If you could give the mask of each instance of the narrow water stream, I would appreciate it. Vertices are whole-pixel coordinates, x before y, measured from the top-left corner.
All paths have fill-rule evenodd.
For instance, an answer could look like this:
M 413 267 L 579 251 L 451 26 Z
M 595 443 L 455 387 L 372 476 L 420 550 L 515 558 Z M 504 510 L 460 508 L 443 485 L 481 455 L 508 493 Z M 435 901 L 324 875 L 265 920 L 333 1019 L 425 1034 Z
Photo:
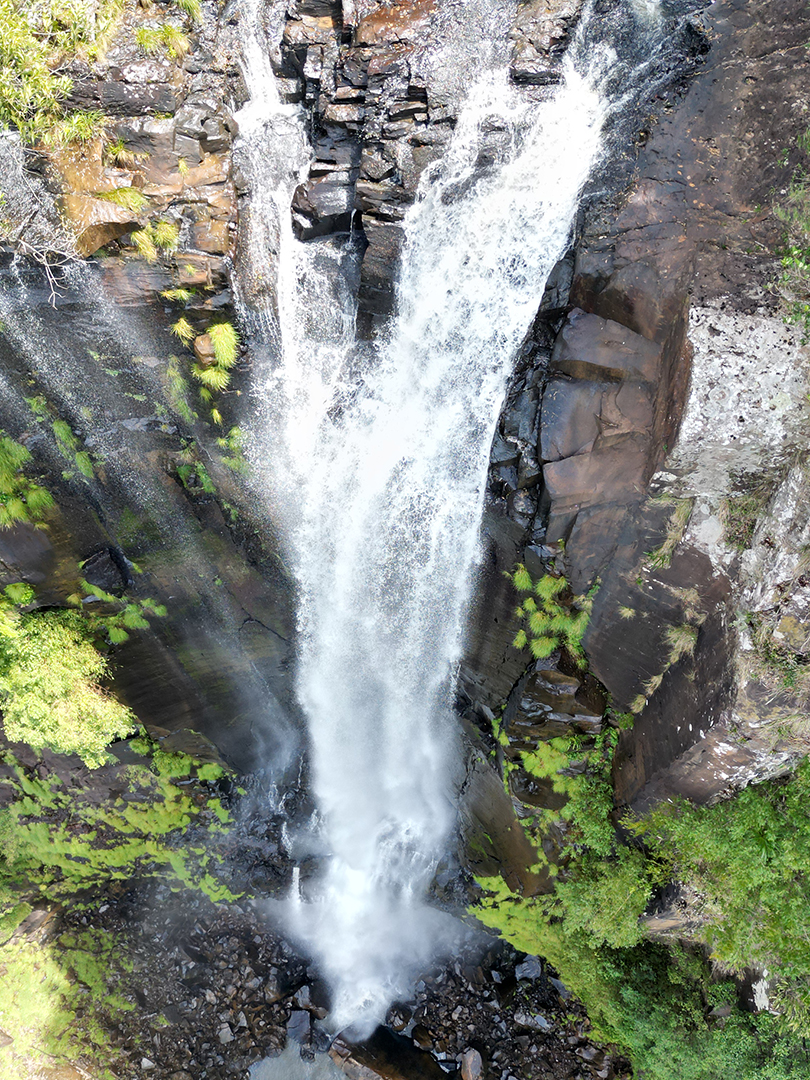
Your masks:
M 254 190 L 245 281 L 272 281 L 261 297 L 243 287 L 240 299 L 257 355 L 264 357 L 264 431 L 256 433 L 256 457 L 284 532 L 286 552 L 299 584 L 297 694 L 308 723 L 313 784 L 327 859 L 324 875 L 306 898 L 291 897 L 288 928 L 314 953 L 333 990 L 333 1027 L 370 1031 L 447 934 L 447 925 L 425 904 L 424 895 L 453 823 L 451 780 L 454 759 L 453 681 L 479 556 L 479 533 L 490 447 L 515 353 L 531 324 L 548 275 L 569 244 L 581 190 L 599 156 L 607 105 L 601 88 L 616 66 L 611 48 L 588 39 L 588 15 L 566 57 L 563 83 L 549 102 L 530 101 L 509 83 L 504 39 L 500 48 L 469 43 L 457 60 L 467 72 L 475 55 L 477 69 L 445 157 L 427 171 L 407 218 L 395 316 L 373 346 L 353 341 L 355 252 L 351 239 L 297 243 L 291 233 L 288 203 L 304 158 L 294 110 L 267 88 L 273 72 L 257 61 L 261 8 L 255 5 L 245 30 L 246 74 L 253 98 L 241 117 L 242 153 Z M 497 18 L 496 4 L 479 0 L 474 7 Z M 650 3 L 641 3 L 638 18 L 650 21 Z

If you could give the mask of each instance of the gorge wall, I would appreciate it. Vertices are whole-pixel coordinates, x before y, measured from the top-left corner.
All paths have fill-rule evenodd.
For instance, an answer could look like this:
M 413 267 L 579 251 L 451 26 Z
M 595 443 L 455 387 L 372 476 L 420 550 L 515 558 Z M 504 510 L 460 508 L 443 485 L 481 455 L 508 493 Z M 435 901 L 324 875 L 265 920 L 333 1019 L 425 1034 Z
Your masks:
M 810 79 L 802 65 L 810 24 L 804 4 L 719 0 L 670 13 L 667 46 L 634 109 L 610 121 L 605 167 L 586 189 L 570 251 L 554 270 L 518 359 L 492 449 L 480 572 L 457 686 L 466 760 L 460 791 L 461 861 L 441 882 L 452 901 L 463 873 L 498 874 L 524 896 L 548 888 L 520 822 L 554 801 L 550 786 L 523 768 L 521 750 L 563 733 L 620 728 L 613 770 L 616 806 L 643 811 L 678 794 L 704 804 L 790 767 L 803 748 L 807 699 L 783 684 L 765 660 L 765 639 L 804 663 L 810 622 L 806 569 L 806 358 L 799 331 L 784 327 L 774 290 L 782 228 L 773 212 L 797 165 Z M 129 6 L 104 60 L 71 62 L 71 107 L 103 109 L 107 131 L 81 147 L 24 153 L 33 179 L 23 179 L 19 141 L 2 136 L 8 186 L 1 280 L 3 390 L 0 427 L 29 449 L 56 502 L 44 530 L 23 523 L 0 531 L 0 584 L 29 581 L 42 608 L 58 606 L 89 584 L 116 596 L 153 599 L 169 610 L 114 651 L 115 689 L 164 747 L 233 766 L 240 773 L 298 774 L 303 737 L 292 685 L 295 588 L 274 528 L 249 481 L 250 433 L 258 408 L 247 339 L 222 391 L 200 396 L 201 372 L 217 367 L 210 327 L 236 320 L 232 281 L 246 255 L 240 230 L 253 194 L 232 153 L 246 91 L 240 67 L 239 7 L 204 5 L 187 57 L 146 56 L 135 35 L 156 14 Z M 291 200 L 292 227 L 301 241 L 353 233 L 361 251 L 358 328 L 365 341 L 378 340 L 395 305 L 404 218 L 423 176 L 447 149 L 470 75 L 441 54 L 487 34 L 488 7 L 431 0 L 290 0 L 274 65 L 283 97 L 306 114 L 313 156 Z M 564 574 L 576 596 L 592 593 L 584 675 L 560 649 L 538 662 L 512 644 L 520 625 L 511 574 L 519 563 L 532 575 Z M 551 94 L 582 9 L 578 0 L 527 0 L 516 4 L 510 30 L 510 77 L 530 101 Z M 725 535 L 724 509 L 764 472 L 773 490 L 743 553 Z M 398 1029 L 449 1064 L 456 1061 L 447 1009 L 431 1027 L 429 984 L 417 1012 Z M 277 1042 L 289 1021 L 307 1029 L 319 1012 L 301 970 L 273 1022 Z M 50 245 L 84 260 L 46 273 L 39 261 L 16 257 L 24 248 L 39 256 Z M 562 1049 L 557 1052 L 585 1075 L 608 1075 L 604 1058 Z M 343 1071 L 374 1069 L 374 1053 L 345 1049 Z M 482 171 L 498 156 L 503 132 L 494 127 L 480 153 Z M 174 251 L 153 246 L 161 223 L 177 230 Z M 456 973 L 459 986 L 477 983 L 474 964 Z M 124 189 L 141 194 L 122 203 L 102 196 Z M 299 791 L 301 820 L 313 808 Z M 497 767 L 508 763 L 506 790 Z

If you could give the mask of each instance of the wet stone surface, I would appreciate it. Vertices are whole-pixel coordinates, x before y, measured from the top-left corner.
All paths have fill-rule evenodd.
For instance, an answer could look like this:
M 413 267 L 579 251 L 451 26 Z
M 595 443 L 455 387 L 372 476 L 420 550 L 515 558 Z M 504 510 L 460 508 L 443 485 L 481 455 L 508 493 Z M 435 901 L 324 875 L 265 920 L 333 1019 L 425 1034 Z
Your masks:
M 104 1028 L 115 1056 L 114 1074 L 118 1080 L 149 1076 L 156 1080 L 246 1080 L 253 1063 L 280 1054 L 286 1045 L 297 1043 L 304 1059 L 328 1052 L 347 1074 L 402 1080 L 444 1075 L 507 1080 L 511 1077 L 557 1080 L 624 1075 L 588 1038 L 586 1017 L 542 961 L 525 957 L 497 940 L 430 971 L 417 983 L 413 999 L 390 1007 L 386 1026 L 361 1045 L 327 1030 L 328 993 L 312 965 L 271 928 L 262 914 L 249 905 L 216 905 L 193 893 L 173 894 L 165 885 L 143 885 L 93 902 L 87 908 L 65 910 L 51 920 L 47 941 L 58 957 L 58 938 L 90 928 L 109 935 L 118 943 L 107 979 L 108 992 L 120 995 L 132 1010 L 114 1010 L 88 993 L 86 1015 L 76 1012 L 77 1028 L 91 1019 Z

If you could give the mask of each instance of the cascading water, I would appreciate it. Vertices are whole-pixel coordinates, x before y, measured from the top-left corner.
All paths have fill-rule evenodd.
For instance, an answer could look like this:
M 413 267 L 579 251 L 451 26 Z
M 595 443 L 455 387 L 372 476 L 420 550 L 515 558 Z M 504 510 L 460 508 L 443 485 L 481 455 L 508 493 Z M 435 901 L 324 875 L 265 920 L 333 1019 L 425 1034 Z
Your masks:
M 548 274 L 566 250 L 581 191 L 600 149 L 605 106 L 596 87 L 609 64 L 608 49 L 586 52 L 579 41 L 568 51 L 563 82 L 550 102 L 531 102 L 509 85 L 505 64 L 486 72 L 473 85 L 442 163 L 424 175 L 418 198 L 407 217 L 397 311 L 380 343 L 351 360 L 351 386 L 337 395 L 338 381 L 352 353 L 350 301 L 332 307 L 333 334 L 319 324 L 331 305 L 320 296 L 316 334 L 304 325 L 299 283 L 313 276 L 328 247 L 297 244 L 284 221 L 284 199 L 276 199 L 273 214 L 281 212 L 277 309 L 271 319 L 278 359 L 265 386 L 275 460 L 264 472 L 286 531 L 287 554 L 300 587 L 297 694 L 309 726 L 312 776 L 328 858 L 325 872 L 309 902 L 289 904 L 289 924 L 316 955 L 333 991 L 333 1024 L 368 1030 L 381 1020 L 391 999 L 406 992 L 411 972 L 434 953 L 440 921 L 424 904 L 424 894 L 451 827 L 452 692 L 479 549 L 479 531 L 490 447 L 513 357 L 534 317 Z M 497 165 L 481 148 L 499 145 Z

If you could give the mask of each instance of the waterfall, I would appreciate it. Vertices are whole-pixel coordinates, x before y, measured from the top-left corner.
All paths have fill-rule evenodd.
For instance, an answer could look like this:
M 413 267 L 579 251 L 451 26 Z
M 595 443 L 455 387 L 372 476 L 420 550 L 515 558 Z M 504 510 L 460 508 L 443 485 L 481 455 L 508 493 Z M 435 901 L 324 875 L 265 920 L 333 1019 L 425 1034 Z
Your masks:
M 580 193 L 600 151 L 606 109 L 598 88 L 613 54 L 579 36 L 566 56 L 563 81 L 552 100 L 533 102 L 510 85 L 502 57 L 473 81 L 445 157 L 427 171 L 407 218 L 396 314 L 374 345 L 353 342 L 352 245 L 322 241 L 300 244 L 289 227 L 289 184 L 269 207 L 266 193 L 280 190 L 273 177 L 254 173 L 254 218 L 260 205 L 271 215 L 278 300 L 256 345 L 274 353 L 263 368 L 264 428 L 256 437 L 254 457 L 285 530 L 286 556 L 299 584 L 297 694 L 309 728 L 313 790 L 319 809 L 326 868 L 305 901 L 288 905 L 288 926 L 314 954 L 333 991 L 332 1025 L 367 1032 L 382 1020 L 390 1001 L 408 992 L 411 975 L 434 954 L 444 925 L 423 899 L 453 822 L 450 787 L 454 748 L 453 685 L 479 553 L 479 531 L 491 444 L 513 358 L 536 313 L 546 279 L 568 246 Z M 483 151 L 495 133 L 499 148 L 497 164 Z M 243 297 L 243 314 L 255 330 L 259 323 Z M 249 156 L 250 131 L 241 126 Z

